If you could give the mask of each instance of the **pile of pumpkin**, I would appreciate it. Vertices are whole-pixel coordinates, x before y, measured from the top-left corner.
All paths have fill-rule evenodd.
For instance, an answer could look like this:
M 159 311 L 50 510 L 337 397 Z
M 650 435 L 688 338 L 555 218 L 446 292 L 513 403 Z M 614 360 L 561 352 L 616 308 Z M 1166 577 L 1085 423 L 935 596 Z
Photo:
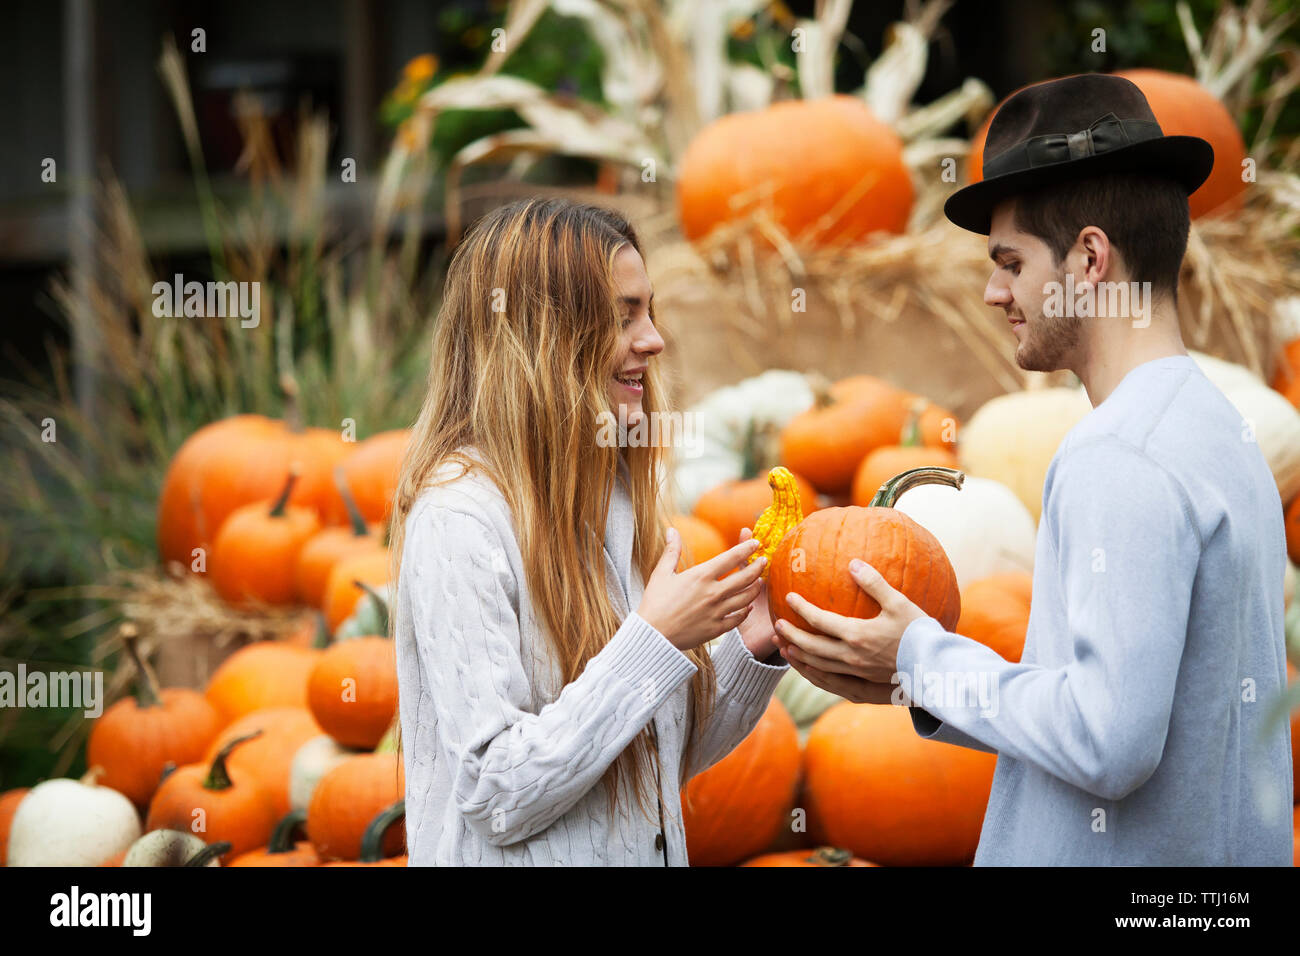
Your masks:
M 359 442 L 345 441 L 341 433 L 253 415 L 238 415 L 202 427 L 181 446 L 168 467 L 158 501 L 158 547 L 163 562 L 175 562 L 210 580 L 217 593 L 231 605 L 242 608 L 304 606 L 321 610 L 332 633 L 353 613 L 363 594 L 357 582 L 381 589 L 387 582 L 389 565 L 382 527 L 388 516 L 410 431 L 385 431 Z
M 395 740 L 397 681 L 393 644 L 381 633 L 340 640 L 323 649 L 266 640 L 241 648 L 224 661 L 203 691 L 177 687 L 159 688 L 147 664 L 141 660 L 129 624 L 123 637 L 138 670 L 137 694 L 114 703 L 93 723 L 87 749 L 88 774 L 81 779 L 55 779 L 0 795 L 0 863 L 15 866 L 108 866 L 229 865 L 233 866 L 404 865 L 404 775 Z
M 1037 521 L 1045 473 L 1061 439 L 1092 407 L 1081 389 L 1045 389 L 1004 396 L 979 409 L 955 442 L 956 422 L 946 411 L 877 379 L 858 376 L 815 391 L 810 403 L 791 388 L 793 408 L 773 407 L 771 377 L 795 373 L 764 372 L 766 405 L 752 417 L 724 415 L 739 444 L 775 423 L 780 460 L 791 472 L 801 510 L 823 543 L 858 537 L 873 520 L 858 508 L 883 502 L 912 517 L 919 530 L 902 523 L 919 547 L 908 546 L 906 562 L 927 564 L 918 576 L 940 580 L 940 591 L 960 588 L 960 603 L 927 610 L 947 628 L 987 645 L 1009 661 L 1019 661 L 1028 627 Z M 995 763 L 994 756 L 919 738 L 904 708 L 844 703 L 793 672 L 785 678 L 763 723 L 734 753 L 688 786 L 685 807 L 691 861 L 713 865 L 734 863 L 763 849 L 779 834 L 803 846 L 789 854 L 762 857 L 762 865 L 835 865 L 861 858 L 885 865 L 963 864 L 974 856 Z M 1300 414 L 1244 368 L 1197 354 L 1199 364 L 1251 422 L 1287 507 L 1288 542 L 1292 561 L 1299 557 L 1294 516 L 1300 509 Z M 692 562 L 705 561 L 739 539 L 741 527 L 753 528 L 774 494 L 764 477 L 725 480 L 698 497 L 692 514 L 674 517 Z M 926 467 L 952 468 L 960 463 L 969 473 L 961 488 L 922 483 L 893 500 L 878 491 L 897 472 Z M 799 591 L 826 608 L 840 598 L 826 575 L 808 574 L 828 563 L 813 541 Z M 772 559 L 773 614 L 791 617 L 776 596 L 783 555 L 797 532 L 787 535 Z M 898 586 L 905 558 L 864 555 Z M 1292 563 L 1282 584 L 1285 603 L 1293 610 L 1296 569 Z M 1292 719 L 1293 759 L 1300 764 L 1300 719 Z M 727 388 L 729 402 L 759 379 Z M 738 447 L 723 440 L 715 454 L 724 459 Z M 803 757 L 798 756 L 800 730 L 807 734 Z M 702 812 L 709 826 L 691 823 Z

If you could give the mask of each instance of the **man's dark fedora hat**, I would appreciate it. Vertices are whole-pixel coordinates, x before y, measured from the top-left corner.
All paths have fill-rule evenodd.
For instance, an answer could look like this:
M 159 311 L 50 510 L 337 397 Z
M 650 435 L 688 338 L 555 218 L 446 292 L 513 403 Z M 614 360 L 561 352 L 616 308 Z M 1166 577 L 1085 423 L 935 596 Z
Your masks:
M 1114 75 L 1087 73 L 1034 84 L 1013 94 L 995 113 L 986 137 L 982 180 L 952 193 L 943 207 L 948 220 L 965 229 L 987 236 L 994 207 L 1002 200 L 1032 188 L 1108 173 L 1139 172 L 1164 176 L 1181 184 L 1190 196 L 1209 176 L 1214 160 L 1212 145 L 1200 137 L 1164 135 L 1143 93 L 1132 81 Z

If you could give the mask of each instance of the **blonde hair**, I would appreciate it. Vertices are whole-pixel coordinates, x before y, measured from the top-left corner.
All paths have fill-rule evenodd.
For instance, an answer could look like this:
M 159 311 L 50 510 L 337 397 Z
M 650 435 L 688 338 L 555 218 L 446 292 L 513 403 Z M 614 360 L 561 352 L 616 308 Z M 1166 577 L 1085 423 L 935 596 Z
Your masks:
M 608 385 L 619 361 L 620 309 L 612 264 L 623 249 L 642 250 L 632 225 L 612 211 L 561 199 L 527 199 L 499 208 L 478 222 L 458 247 L 448 267 L 443 301 L 436 322 L 428 389 L 401 469 L 392 515 L 390 582 L 399 581 L 406 516 L 440 464 L 456 460 L 467 472 L 481 466 L 456 450 L 471 445 L 482 459 L 483 470 L 509 502 L 536 616 L 545 627 L 564 683 L 572 682 L 608 643 L 621 623 L 606 591 L 604 569 L 604 529 L 621 453 L 627 460 L 635 519 L 632 565 L 647 581 L 663 550 L 669 510 L 658 476 L 666 471 L 668 449 L 658 446 L 621 448 L 596 440 L 598 416 L 612 411 Z M 651 759 L 659 763 L 646 727 L 615 760 L 603 778 L 612 817 L 621 787 L 629 783 L 643 813 L 649 816 L 646 786 Z M 690 702 L 699 727 L 713 707 L 714 669 L 705 648 L 686 652 L 699 669 L 692 679 Z M 653 361 L 643 377 L 642 409 L 648 416 L 661 409 L 666 393 Z

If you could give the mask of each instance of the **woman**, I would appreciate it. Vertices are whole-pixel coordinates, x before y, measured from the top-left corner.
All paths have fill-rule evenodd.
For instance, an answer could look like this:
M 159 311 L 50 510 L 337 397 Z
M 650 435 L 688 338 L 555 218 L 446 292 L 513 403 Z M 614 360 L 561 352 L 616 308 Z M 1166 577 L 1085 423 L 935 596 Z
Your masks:
M 758 560 L 745 564 L 758 545 L 748 538 L 713 560 L 677 574 L 681 545 L 659 493 L 664 450 L 602 440 L 610 414 L 627 423 L 623 438 L 650 431 L 630 427 L 661 409 L 664 394 L 655 360 L 665 345 L 654 325 L 651 292 L 634 229 L 615 213 L 562 200 L 527 200 L 499 209 L 477 224 L 452 257 L 434 340 L 429 390 L 402 467 L 393 522 L 401 734 L 406 768 L 407 839 L 411 865 L 687 865 L 679 792 L 688 779 L 728 754 L 756 724 L 787 667 L 776 652 Z M 721 635 L 711 655 L 703 645 Z

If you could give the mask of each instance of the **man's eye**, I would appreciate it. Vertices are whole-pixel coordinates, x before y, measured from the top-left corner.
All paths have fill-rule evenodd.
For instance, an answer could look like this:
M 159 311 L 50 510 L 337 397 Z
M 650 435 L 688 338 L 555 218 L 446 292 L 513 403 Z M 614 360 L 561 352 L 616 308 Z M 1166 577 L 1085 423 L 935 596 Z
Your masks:
M 1008 262 L 1004 267 L 1017 276 L 1020 274 L 1020 267 L 1019 263 L 1012 262 Z

